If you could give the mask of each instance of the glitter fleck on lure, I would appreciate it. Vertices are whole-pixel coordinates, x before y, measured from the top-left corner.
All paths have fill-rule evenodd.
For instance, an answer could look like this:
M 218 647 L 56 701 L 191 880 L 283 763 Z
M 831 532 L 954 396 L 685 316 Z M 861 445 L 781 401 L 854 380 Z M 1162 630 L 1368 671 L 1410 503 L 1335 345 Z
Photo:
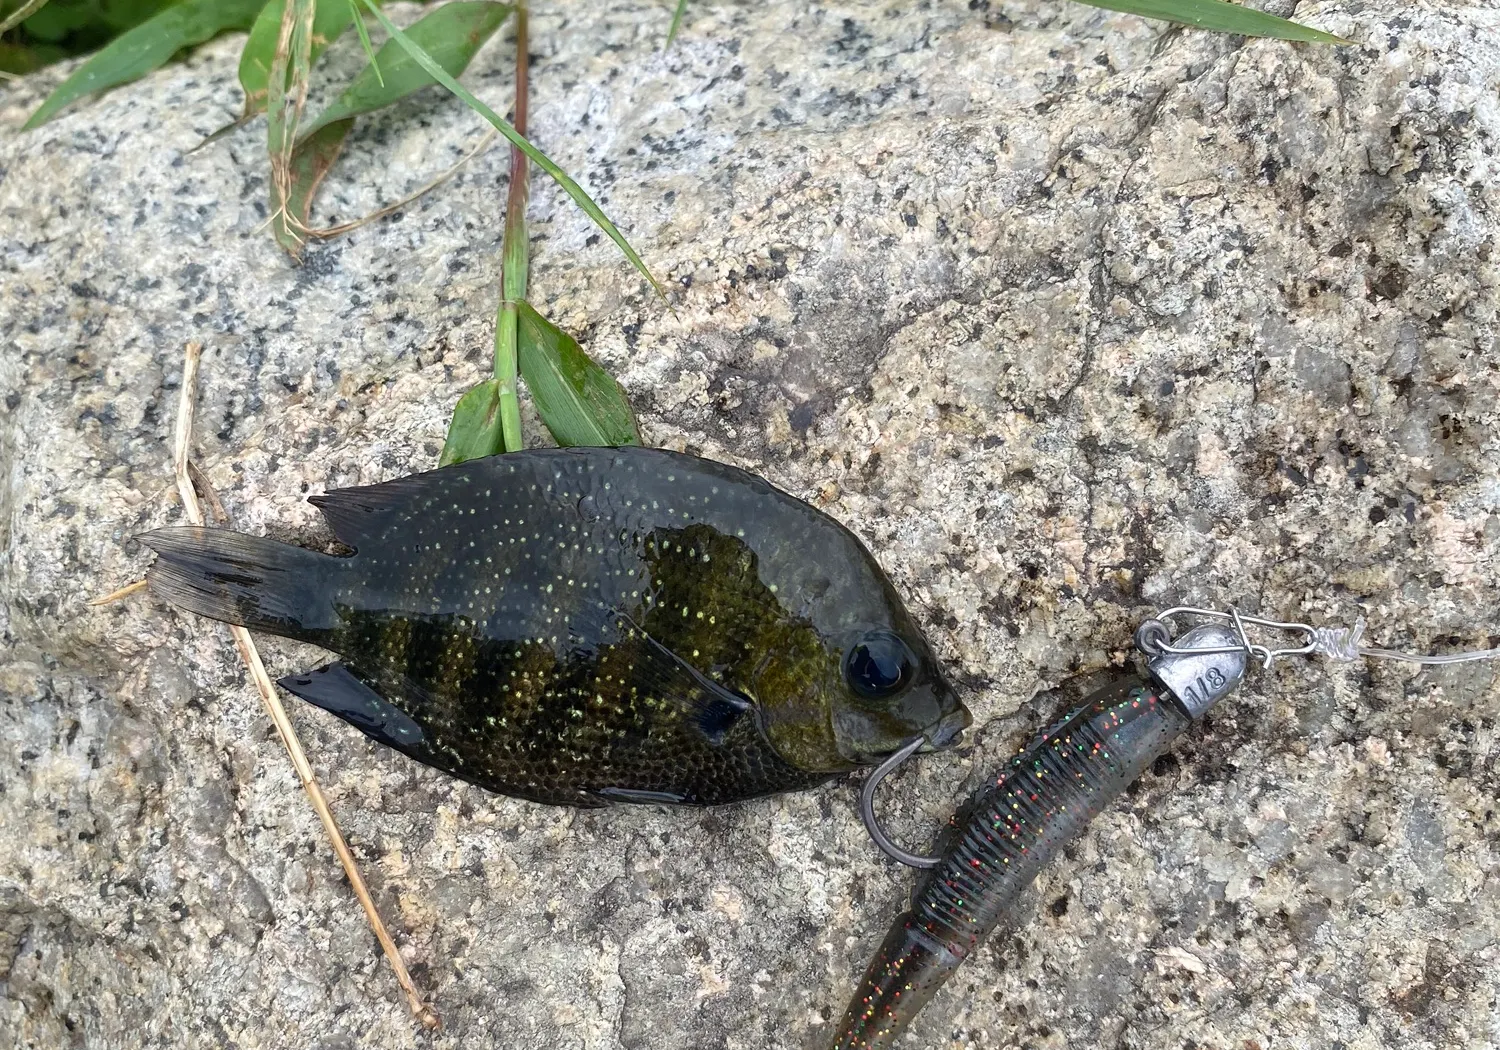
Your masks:
M 631 447 L 527 450 L 313 498 L 338 538 L 356 551 L 342 558 L 223 530 L 168 527 L 141 537 L 159 555 L 148 576 L 153 592 L 192 612 L 323 646 L 342 660 L 281 681 L 283 687 L 413 758 L 493 791 L 547 803 L 594 807 L 620 801 L 708 805 L 807 787 L 890 754 L 916 733 L 929 749 L 951 746 L 971 721 L 888 579 L 857 538 L 833 519 L 742 470 L 686 455 Z

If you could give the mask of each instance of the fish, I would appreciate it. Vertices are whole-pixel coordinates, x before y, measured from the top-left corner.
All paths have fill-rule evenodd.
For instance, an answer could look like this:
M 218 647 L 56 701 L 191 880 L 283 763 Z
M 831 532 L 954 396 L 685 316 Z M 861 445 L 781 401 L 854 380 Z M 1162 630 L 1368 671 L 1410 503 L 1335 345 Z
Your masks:
M 1045 730 L 963 804 L 939 838 L 936 857 L 908 860 L 931 868 L 913 892 L 909 909 L 896 917 L 856 989 L 831 1044 L 832 1050 L 894 1050 L 903 1032 L 969 956 L 998 928 L 1013 928 L 1020 920 L 1020 899 L 1039 872 L 1101 812 L 1216 703 L 1240 684 L 1246 665 L 1245 652 L 1233 653 L 1239 637 L 1224 625 L 1206 624 L 1187 632 L 1176 642 L 1177 650 L 1211 650 L 1203 655 L 1165 651 L 1147 661 L 1147 675 L 1122 674 L 1092 693 Z
M 524 450 L 311 497 L 337 539 L 354 553 L 340 556 L 223 529 L 169 526 L 138 537 L 157 554 L 147 576 L 151 593 L 188 612 L 321 646 L 340 659 L 278 683 L 292 694 L 339 717 L 379 744 L 490 791 L 540 803 L 592 808 L 621 802 L 708 806 L 806 788 L 879 760 L 919 734 L 927 751 L 954 747 L 972 720 L 887 575 L 857 537 L 834 519 L 742 469 L 681 453 L 632 446 Z

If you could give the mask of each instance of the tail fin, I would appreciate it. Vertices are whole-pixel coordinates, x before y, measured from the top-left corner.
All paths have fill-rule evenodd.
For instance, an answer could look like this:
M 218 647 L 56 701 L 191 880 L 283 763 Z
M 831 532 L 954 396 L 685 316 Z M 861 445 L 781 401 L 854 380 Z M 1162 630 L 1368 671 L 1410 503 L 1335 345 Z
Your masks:
M 218 529 L 199 527 L 175 527 L 156 530 L 136 538 L 159 555 L 147 574 L 151 591 L 183 609 L 226 622 L 294 638 L 311 640 L 340 622 L 333 604 L 333 577 L 342 559 L 264 538 Z

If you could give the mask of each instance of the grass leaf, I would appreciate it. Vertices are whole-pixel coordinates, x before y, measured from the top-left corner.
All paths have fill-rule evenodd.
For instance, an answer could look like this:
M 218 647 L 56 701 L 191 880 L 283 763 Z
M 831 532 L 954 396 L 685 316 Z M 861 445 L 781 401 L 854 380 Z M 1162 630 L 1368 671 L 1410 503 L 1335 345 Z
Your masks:
M 516 304 L 519 324 L 518 339 L 520 370 L 542 420 L 560 446 L 615 446 L 641 443 L 637 425 L 626 397 L 617 382 L 583 351 L 573 338 L 551 324 L 524 300 Z
M 280 245 L 295 257 L 301 253 L 315 193 L 340 151 L 356 116 L 383 107 L 434 82 L 401 48 L 388 41 L 336 102 L 299 131 L 295 144 L 279 166 L 273 149 L 273 173 L 281 166 L 285 171 L 273 179 L 273 234 Z M 483 0 L 448 4 L 428 14 L 408 30 L 415 39 L 431 48 L 445 69 L 461 73 L 476 52 L 509 16 L 513 5 Z M 387 74 L 383 80 L 378 70 L 383 65 Z M 295 4 L 311 0 L 291 0 Z
M 436 80 L 482 116 L 514 145 L 519 148 L 561 186 L 573 200 L 615 243 L 664 300 L 665 292 L 621 233 L 583 189 L 555 163 L 506 122 L 459 84 L 418 47 L 375 6 L 373 0 L 362 0 L 380 23 L 412 56 Z
M 253 23 L 241 55 L 238 74 L 245 97 L 243 120 L 265 110 L 270 73 L 280 29 L 285 0 L 268 0 Z M 321 0 L 317 6 L 312 29 L 311 62 L 316 62 L 320 56 L 347 28 L 354 16 L 350 3 L 337 0 Z
M 35 128 L 50 119 L 65 107 L 86 95 L 131 81 L 162 65 L 183 48 L 206 41 L 222 31 L 249 27 L 266 0 L 183 0 L 116 38 L 92 56 L 59 86 L 27 120 L 24 129 Z
M 375 68 L 376 76 L 383 83 L 373 46 L 366 26 L 357 6 L 359 0 L 347 0 L 350 12 L 358 33 L 363 48 L 371 65 Z
M 471 388 L 459 401 L 455 409 L 439 461 L 441 467 L 498 454 L 503 450 L 499 389 L 497 381 L 491 379 Z
M 669 31 L 665 46 L 670 47 L 674 40 L 680 28 L 685 12 L 687 6 L 688 0 L 678 0 Z
M 435 61 L 447 76 L 456 76 L 464 70 L 474 55 L 513 12 L 515 5 L 489 0 L 460 0 L 433 10 L 405 30 L 405 35 Z M 388 39 L 374 58 L 331 106 L 305 127 L 305 134 L 311 134 L 324 125 L 379 109 L 434 83 L 434 79 L 401 44 Z
M 1079 0 L 1090 6 L 1139 15 L 1143 17 L 1174 22 L 1198 28 L 1243 35 L 1276 38 L 1291 41 L 1347 45 L 1351 42 L 1325 32 L 1277 17 L 1255 9 L 1221 0 Z

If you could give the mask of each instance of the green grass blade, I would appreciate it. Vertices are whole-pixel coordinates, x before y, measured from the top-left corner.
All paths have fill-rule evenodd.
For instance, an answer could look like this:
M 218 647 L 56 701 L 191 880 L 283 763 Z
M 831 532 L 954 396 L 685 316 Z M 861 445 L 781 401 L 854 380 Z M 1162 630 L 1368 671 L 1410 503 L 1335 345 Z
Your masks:
M 620 232 L 597 205 L 570 176 L 506 122 L 464 88 L 410 41 L 370 0 L 362 0 L 388 33 L 405 47 L 415 60 L 440 83 L 482 116 L 514 145 L 519 148 L 563 188 L 573 200 L 623 252 L 638 272 L 642 274 L 662 298 L 666 298 L 664 290 Z
M 253 118 L 254 114 L 248 114 L 240 117 L 209 134 L 201 142 L 185 152 L 192 154 L 223 138 L 246 124 Z
M 270 73 L 286 0 L 268 0 L 256 18 L 241 54 L 238 73 L 241 86 L 246 95 L 243 119 L 265 110 Z M 347 28 L 353 18 L 351 3 L 334 0 L 320 0 L 314 16 L 310 61 L 315 63 L 321 55 Z
M 1090 6 L 1139 15 L 1143 17 L 1174 22 L 1207 30 L 1301 42 L 1347 45 L 1351 42 L 1325 32 L 1224 0 L 1079 0 Z
M 680 28 L 685 12 L 687 6 L 688 0 L 678 0 L 678 1 L 670 27 L 665 47 L 670 47 L 674 40 Z
M 348 6 L 363 48 L 371 65 L 375 70 L 377 78 L 383 83 L 375 52 L 366 26 L 357 6 L 358 0 L 348 0 Z
M 501 423 L 500 397 L 497 382 L 492 379 L 479 384 L 467 392 L 459 401 L 455 409 L 439 461 L 441 467 L 498 454 L 503 450 Z
M 516 303 L 519 323 L 518 340 L 520 369 L 542 420 L 560 446 L 613 446 L 642 443 L 630 405 L 618 383 L 585 353 L 573 338 L 551 324 L 525 301 Z
M 433 60 L 446 76 L 456 76 L 464 70 L 474 55 L 513 12 L 514 5 L 490 0 L 460 0 L 433 10 L 407 29 L 404 36 Z M 311 134 L 324 125 L 380 109 L 432 84 L 434 79 L 401 44 L 388 40 L 380 49 L 372 63 L 365 68 L 331 106 L 305 127 L 305 134 Z
M 24 129 L 35 128 L 50 119 L 66 106 L 89 94 L 129 82 L 162 65 L 183 48 L 206 41 L 224 30 L 249 28 L 265 0 L 183 0 L 116 38 L 89 59 L 57 88 L 27 120 Z

